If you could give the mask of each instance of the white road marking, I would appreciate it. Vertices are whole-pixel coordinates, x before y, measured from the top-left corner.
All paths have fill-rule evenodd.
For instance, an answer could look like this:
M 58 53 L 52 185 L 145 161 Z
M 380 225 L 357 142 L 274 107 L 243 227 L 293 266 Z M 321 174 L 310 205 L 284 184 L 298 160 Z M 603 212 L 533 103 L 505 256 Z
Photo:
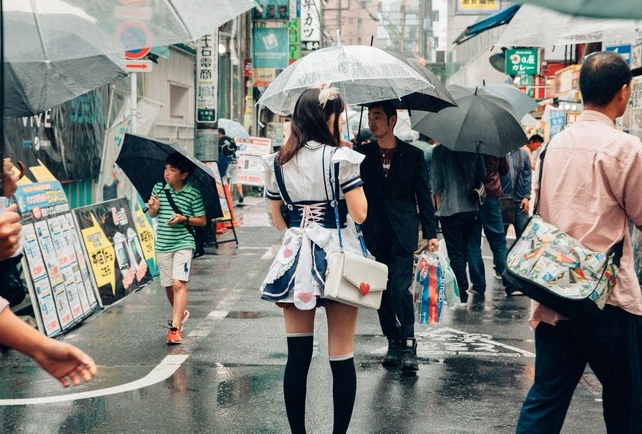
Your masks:
M 156 384 L 172 376 L 189 356 L 189 353 L 179 355 L 168 355 L 150 372 L 143 378 L 125 384 L 97 390 L 56 396 L 15 399 L 0 399 L 0 406 L 29 405 L 71 401 L 99 397 L 136 390 Z M 239 300 L 241 295 L 241 291 L 230 291 L 226 297 L 217 304 L 218 309 L 210 312 L 197 328 L 189 333 L 188 337 L 204 338 L 211 332 L 213 323 L 223 319 L 229 314 L 229 309 L 224 309 L 231 307 Z M 185 343 L 180 347 L 189 349 L 196 343 L 192 340 Z
M 168 355 L 149 373 L 144 377 L 138 380 L 118 386 L 97 390 L 57 396 L 33 398 L 13 399 L 0 399 L 0 406 L 44 404 L 69 401 L 92 398 L 131 391 L 156 384 L 170 377 L 190 355 Z
M 265 259 L 272 259 L 277 253 L 281 246 L 282 245 L 273 245 L 262 255 L 260 259 L 264 260 Z

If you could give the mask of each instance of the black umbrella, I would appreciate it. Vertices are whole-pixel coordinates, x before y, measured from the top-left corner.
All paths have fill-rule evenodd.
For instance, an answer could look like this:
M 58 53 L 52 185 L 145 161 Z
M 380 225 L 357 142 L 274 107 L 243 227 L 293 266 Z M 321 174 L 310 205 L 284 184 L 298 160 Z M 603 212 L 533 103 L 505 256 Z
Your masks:
M 448 107 L 452 107 L 457 105 L 453 97 L 444 84 L 427 68 L 418 61 L 414 59 L 409 59 L 398 53 L 392 52 L 387 52 L 403 61 L 430 83 L 434 87 L 426 87 L 392 101 L 397 109 L 406 109 L 411 112 L 415 110 L 433 112 L 437 112 Z
M 492 96 L 476 93 L 455 98 L 458 106 L 444 109 L 437 113 L 421 112 L 416 112 L 411 115 L 411 120 L 413 129 L 439 141 L 450 150 L 483 154 L 501 157 L 509 152 L 522 146 L 529 141 L 520 123 L 506 101 Z
M 144 200 L 148 200 L 155 184 L 163 181 L 163 174 L 166 156 L 177 151 L 197 167 L 187 181 L 201 192 L 208 220 L 223 216 L 214 176 L 212 169 L 190 155 L 180 145 L 163 142 L 150 138 L 127 133 L 116 162 L 126 175 Z

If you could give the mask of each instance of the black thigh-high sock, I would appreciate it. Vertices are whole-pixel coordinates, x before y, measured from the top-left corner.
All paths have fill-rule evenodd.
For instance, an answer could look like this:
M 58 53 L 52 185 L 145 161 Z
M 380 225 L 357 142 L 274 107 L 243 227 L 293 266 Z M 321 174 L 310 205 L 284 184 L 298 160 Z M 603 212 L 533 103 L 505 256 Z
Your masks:
M 334 423 L 333 434 L 342 434 L 346 433 L 350 422 L 356 395 L 356 375 L 353 357 L 343 360 L 331 360 L 330 364 L 333 376 L 333 395 L 334 417 Z
M 287 337 L 288 351 L 288 356 L 284 376 L 284 382 L 283 389 L 287 415 L 291 430 L 293 434 L 305 434 L 305 408 L 307 381 L 307 377 L 312 356 L 313 348 L 313 336 L 294 336 L 292 337 Z

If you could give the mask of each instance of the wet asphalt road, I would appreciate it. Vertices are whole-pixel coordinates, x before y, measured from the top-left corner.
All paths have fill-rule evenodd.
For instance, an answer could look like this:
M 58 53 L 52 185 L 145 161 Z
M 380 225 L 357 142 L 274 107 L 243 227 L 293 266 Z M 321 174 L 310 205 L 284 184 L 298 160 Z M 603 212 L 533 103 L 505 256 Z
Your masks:
M 259 299 L 257 290 L 280 241 L 280 234 L 270 226 L 264 199 L 246 198 L 246 206 L 239 208 L 239 248 L 228 242 L 194 262 L 187 301 L 191 316 L 185 327 L 184 345 L 168 347 L 165 342 L 169 305 L 157 280 L 108 309 L 98 312 L 61 339 L 83 348 L 97 361 L 99 374 L 91 383 L 65 391 L 29 359 L 11 350 L 0 353 L 0 433 L 184 434 L 189 433 L 289 433 L 282 398 L 282 375 L 286 360 L 286 344 L 281 310 Z M 489 271 L 487 295 L 471 297 L 467 306 L 456 311 L 445 310 L 440 323 L 435 326 L 416 325 L 420 371 L 416 377 L 404 377 L 379 365 L 386 348 L 375 311 L 360 311 L 355 350 L 358 390 L 350 433 L 449 434 L 514 432 L 518 411 L 533 378 L 534 352 L 533 336 L 527 324 L 528 300 L 523 297 L 507 298 Z M 331 373 L 327 359 L 326 331 L 324 310 L 317 310 L 316 347 L 310 371 L 307 402 L 308 433 L 330 433 L 332 429 Z M 583 433 L 604 434 L 599 383 L 588 370 L 575 394 L 563 431 L 567 434 Z

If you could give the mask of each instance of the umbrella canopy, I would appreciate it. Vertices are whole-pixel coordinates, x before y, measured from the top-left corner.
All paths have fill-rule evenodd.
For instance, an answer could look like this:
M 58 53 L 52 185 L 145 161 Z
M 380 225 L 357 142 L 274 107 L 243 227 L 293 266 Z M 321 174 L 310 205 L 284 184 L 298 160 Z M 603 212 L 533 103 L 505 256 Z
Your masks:
M 290 115 L 299 96 L 308 88 L 328 83 L 339 88 L 342 96 L 348 104 L 362 104 L 377 101 L 398 99 L 406 95 L 435 86 L 406 62 L 393 55 L 372 46 L 348 45 L 339 45 L 312 52 L 287 67 L 266 90 L 257 103 L 268 108 L 274 112 L 285 116 Z
M 130 134 L 125 134 L 125 138 L 116 162 L 126 175 L 144 200 L 149 199 L 154 185 L 159 182 L 163 182 L 163 174 L 166 156 L 174 152 L 178 152 L 195 165 L 195 169 L 188 179 L 191 185 L 201 192 L 208 219 L 218 218 L 223 215 L 212 169 L 190 155 L 179 145 L 160 141 L 146 137 Z
M 217 122 L 219 128 L 223 128 L 225 131 L 227 136 L 237 139 L 247 139 L 249 136 L 247 129 L 237 122 L 232 120 L 223 118 L 219 118 Z
M 512 85 L 506 84 L 485 84 L 476 88 L 453 85 L 446 86 L 455 97 L 459 97 L 476 93 L 493 96 L 501 99 L 505 101 L 504 105 L 509 107 L 519 119 L 538 108 L 538 103 L 533 99 Z
M 562 1 L 556 0 L 518 0 L 519 3 L 530 3 L 555 10 L 563 13 L 591 17 L 601 18 L 638 19 L 642 20 L 642 11 L 638 0 L 620 0 L 606 4 L 603 0 L 566 0 Z
M 99 87 L 112 82 L 127 75 L 123 68 L 123 59 L 113 55 L 100 55 L 82 59 L 73 59 L 48 63 L 42 62 L 11 62 L 8 58 L 4 63 L 5 94 L 4 101 L 4 113 L 6 117 L 16 117 L 29 116 L 40 113 Z
M 436 112 L 447 107 L 451 107 L 456 105 L 452 96 L 448 91 L 446 87 L 430 70 L 414 59 L 408 59 L 398 53 L 391 52 L 389 53 L 405 62 L 433 86 L 427 87 L 399 98 L 392 100 L 397 109 L 416 110 Z
M 526 144 L 528 140 L 521 126 L 520 121 L 511 110 L 506 107 L 506 102 L 498 98 L 477 93 L 454 98 L 458 106 L 444 109 L 437 113 L 417 112 L 412 113 L 411 118 L 413 129 L 439 141 L 443 145 L 454 151 L 469 152 L 501 157 L 509 152 Z
M 635 41 L 640 35 L 640 21 L 630 20 L 601 19 L 578 17 L 529 4 L 522 6 L 512 19 L 495 45 L 500 46 L 536 46 L 541 47 L 582 43 L 599 42 L 610 43 Z M 565 1 L 557 1 L 560 5 L 568 3 Z M 603 6 L 605 10 L 611 7 L 611 2 L 608 7 Z
M 252 0 L 164 0 L 142 1 L 98 0 L 2 0 L 5 30 L 5 52 L 8 59 L 20 62 L 39 62 L 91 57 L 100 54 L 122 53 L 127 50 L 192 41 L 215 30 L 219 26 L 256 5 Z M 65 44 L 61 38 L 67 38 L 70 33 L 87 42 L 82 44 Z

